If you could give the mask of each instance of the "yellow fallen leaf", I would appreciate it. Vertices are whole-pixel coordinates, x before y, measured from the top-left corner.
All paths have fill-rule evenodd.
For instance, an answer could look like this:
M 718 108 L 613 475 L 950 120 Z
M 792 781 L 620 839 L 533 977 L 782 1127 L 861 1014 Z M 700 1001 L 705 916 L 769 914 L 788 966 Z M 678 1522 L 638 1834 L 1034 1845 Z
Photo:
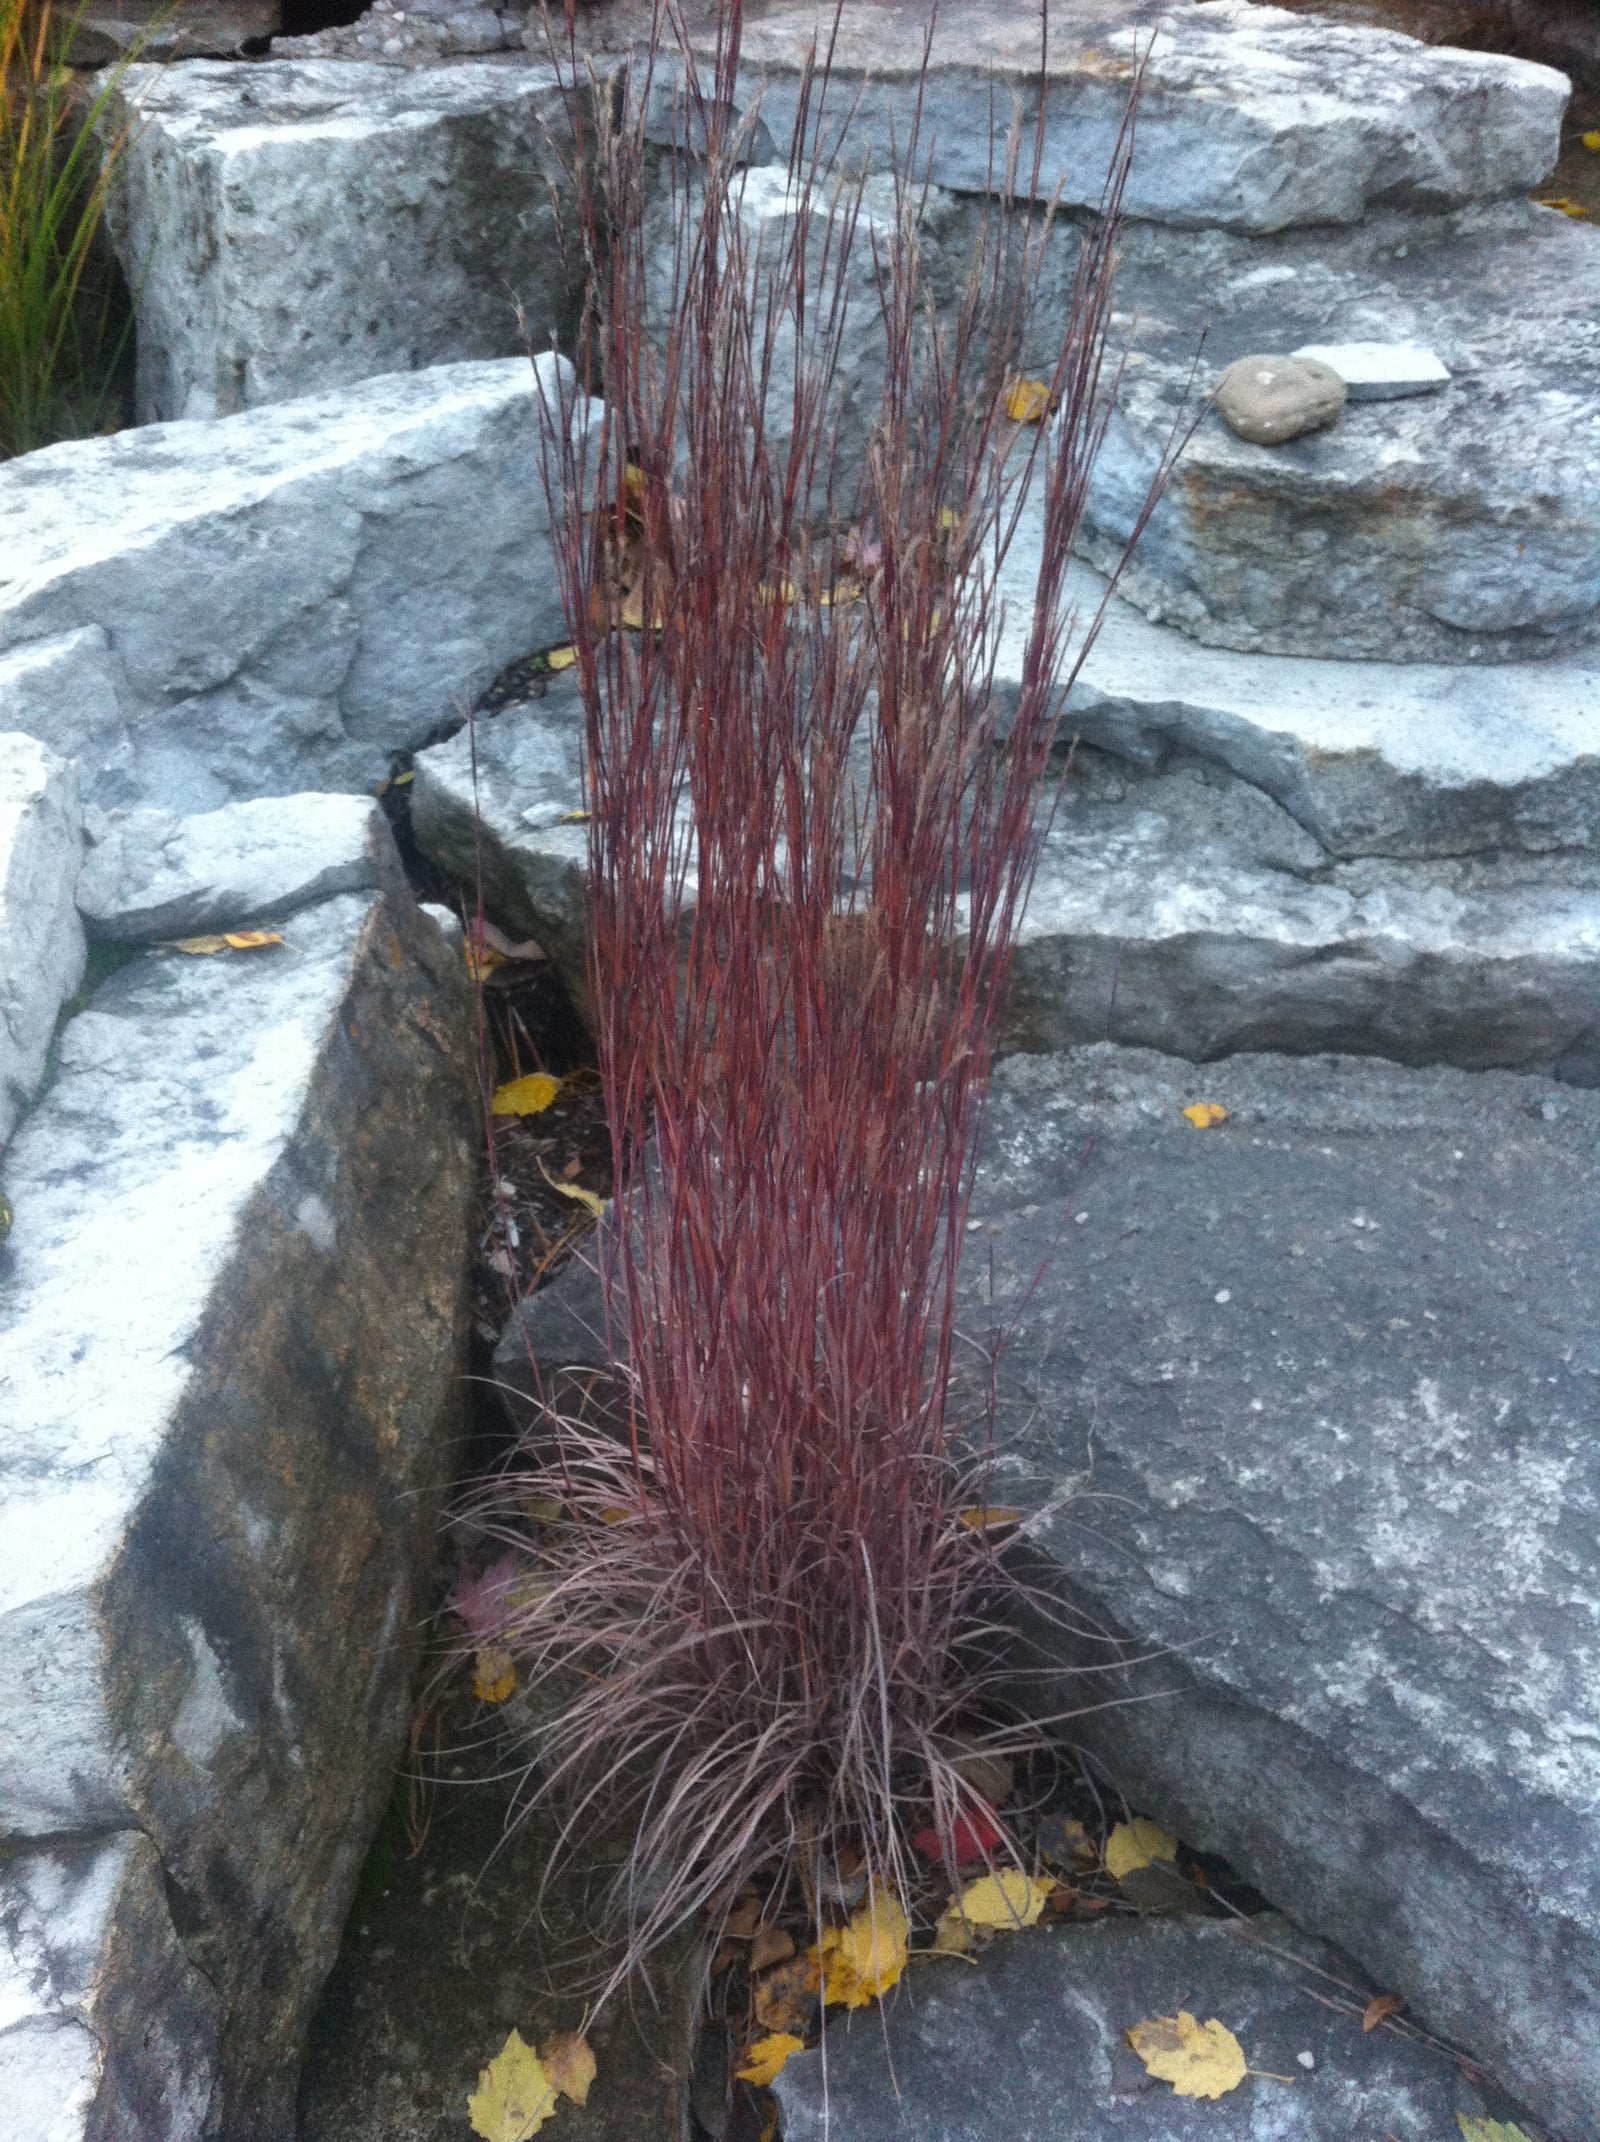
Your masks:
M 1238 2087 L 1249 2070 L 1239 2040 L 1214 2017 L 1201 2024 L 1186 2010 L 1175 2017 L 1150 2019 L 1129 2028 L 1124 2035 L 1152 2077 L 1169 2082 L 1178 2096 L 1215 2099 Z
M 548 667 L 551 672 L 560 673 L 574 666 L 577 660 L 576 649 L 570 645 L 550 649 L 546 658 Z
M 1183 1117 L 1200 1130 L 1212 1128 L 1226 1121 L 1228 1117 L 1228 1110 L 1220 1104 L 1212 1102 L 1199 1102 L 1182 1109 Z
M 551 1105 L 561 1088 L 561 1080 L 544 1073 L 534 1073 L 508 1082 L 495 1089 L 491 1102 L 491 1113 L 495 1116 L 529 1116 L 543 1112 Z
M 766 1972 L 756 1980 L 754 1999 L 756 2019 L 768 2032 L 792 2035 L 806 2031 L 813 2009 L 813 1999 L 821 1982 L 813 1952 L 812 1956 L 797 1956 Z
M 1600 154 L 1600 130 L 1590 130 L 1583 133 L 1580 137 L 1581 143 L 1584 148 L 1592 153 Z
M 531 1497 L 525 1499 L 522 1506 L 524 1513 L 531 1522 L 538 1524 L 553 1524 L 559 1522 L 563 1513 L 563 1504 L 560 1499 L 547 1497 Z
M 808 1953 L 820 1971 L 820 1990 L 825 2003 L 859 2009 L 892 1988 L 902 1976 L 909 1952 L 909 1922 L 899 1900 L 885 1890 L 876 1889 L 843 1929 L 827 1928 L 819 1944 Z
M 999 1529 L 1020 1523 L 1024 1514 L 1020 1509 L 1003 1507 L 972 1507 L 958 1513 L 957 1522 L 961 1528 L 971 1531 Z
M 237 951 L 255 950 L 284 944 L 282 933 L 267 931 L 239 931 L 224 933 L 224 941 L 229 949 Z
M 218 934 L 207 934 L 175 941 L 173 949 L 191 956 L 208 956 L 220 953 L 227 949 L 226 937 Z
M 617 1505 L 606 1505 L 601 1508 L 599 1515 L 602 1522 L 609 1526 L 627 1522 L 634 1514 L 629 1508 Z
M 597 2074 L 596 2058 L 587 2041 L 580 2032 L 562 2032 L 552 2035 L 541 2049 L 540 2058 L 550 2087 L 581 2107 L 586 2106 L 589 2090 Z
M 539 1164 L 547 1182 L 557 1193 L 584 1206 L 598 1220 L 604 1216 L 608 1201 L 577 1184 L 563 1182 L 552 1175 L 541 1158 Z
M 468 2096 L 467 2109 L 473 2131 L 487 2142 L 526 2142 L 548 2119 L 555 2108 L 556 2094 L 537 2054 L 512 2029 L 499 2055 L 480 2073 L 477 2091 Z
M 1040 422 L 1049 411 L 1050 390 L 1047 382 L 1019 378 L 1012 381 L 1005 392 L 1002 406 L 1007 417 L 1016 424 Z
M 592 815 L 588 810 L 574 810 L 563 814 L 556 822 L 560 825 L 569 825 L 589 822 Z
M 493 1706 L 506 1701 L 515 1690 L 517 1683 L 515 1664 L 510 1652 L 499 1646 L 480 1648 L 475 1657 L 473 1687 L 475 1696 L 481 1701 Z
M 745 2064 L 736 2071 L 739 2079 L 760 2086 L 769 2086 L 776 2078 L 791 2055 L 803 2049 L 804 2040 L 788 2032 L 773 2032 L 755 2041 L 749 2048 Z
M 414 780 L 414 770 L 409 769 L 393 775 L 390 786 L 399 787 L 411 784 Z
M 1537 205 L 1543 205 L 1573 219 L 1588 219 L 1590 212 L 1587 207 L 1566 197 L 1545 197 L 1537 199 Z
M 1158 1824 L 1145 1818 L 1138 1818 L 1132 1823 L 1118 1823 L 1113 1829 L 1105 1847 L 1105 1864 L 1108 1872 L 1119 1880 L 1126 1874 L 1149 1866 L 1156 1860 L 1172 1862 L 1176 1859 L 1177 1843 L 1174 1837 Z
M 506 963 L 504 956 L 492 947 L 474 944 L 470 939 L 464 944 L 464 961 L 471 979 L 482 981 Z
M 934 1948 L 940 1953 L 960 1953 L 971 1945 L 971 1929 L 1013 1930 L 1034 1925 L 1044 1910 L 1053 1885 L 1040 1884 L 1018 1870 L 1008 1869 L 978 1878 L 950 1903 L 937 1925 Z
M 1457 2120 L 1466 2142 L 1531 2142 L 1526 2132 L 1518 2125 L 1465 2114 L 1457 2112 Z

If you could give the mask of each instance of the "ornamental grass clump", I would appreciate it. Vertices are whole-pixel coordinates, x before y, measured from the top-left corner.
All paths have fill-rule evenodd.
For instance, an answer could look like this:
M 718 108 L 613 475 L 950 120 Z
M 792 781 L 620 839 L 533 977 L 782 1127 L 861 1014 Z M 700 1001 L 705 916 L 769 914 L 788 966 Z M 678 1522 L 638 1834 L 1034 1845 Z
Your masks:
M 132 325 L 104 248 L 102 232 L 109 195 L 128 143 L 129 125 L 107 126 L 129 60 L 108 69 L 88 94 L 59 56 L 71 40 L 76 16 L 63 23 L 39 0 L 0 0 L 0 459 L 107 428 L 119 414 L 118 371 Z
M 934 309 L 920 260 L 917 128 L 891 181 L 852 182 L 827 144 L 825 61 L 802 79 L 780 218 L 747 215 L 745 157 L 758 114 L 735 108 L 741 12 L 728 4 L 704 72 L 671 17 L 672 93 L 692 159 L 655 150 L 667 72 L 635 80 L 584 181 L 597 295 L 575 370 L 606 388 L 599 428 L 550 410 L 545 459 L 586 724 L 593 1018 L 614 1149 L 616 1201 L 600 1237 L 612 1398 L 588 1419 L 549 1411 L 477 1512 L 495 1562 L 473 1591 L 473 1638 L 509 1652 L 530 1709 L 526 1798 L 559 1805 L 567 1843 L 598 1827 L 626 1840 L 616 1891 L 634 1960 L 732 1884 L 791 1872 L 817 1893 L 847 1864 L 872 1893 L 907 1894 L 911 1835 L 931 1825 L 947 1848 L 975 1799 L 961 1757 L 1006 1728 L 995 1706 L 997 1626 L 1013 1577 L 991 1522 L 989 1365 L 957 1384 L 958 1271 L 997 1020 L 1051 790 L 1048 777 L 1075 640 L 1064 576 L 1110 399 L 1103 366 L 1125 138 L 1100 212 L 1082 231 L 1074 290 L 1043 379 L 1054 421 L 1024 426 L 1007 414 L 1047 247 L 1067 241 L 1009 140 L 964 289 Z M 1044 540 L 1020 683 L 1004 707 L 995 691 L 1000 569 L 1030 492 Z M 860 349 L 863 312 L 881 354 L 863 463 L 843 467 L 836 449 L 843 350 Z

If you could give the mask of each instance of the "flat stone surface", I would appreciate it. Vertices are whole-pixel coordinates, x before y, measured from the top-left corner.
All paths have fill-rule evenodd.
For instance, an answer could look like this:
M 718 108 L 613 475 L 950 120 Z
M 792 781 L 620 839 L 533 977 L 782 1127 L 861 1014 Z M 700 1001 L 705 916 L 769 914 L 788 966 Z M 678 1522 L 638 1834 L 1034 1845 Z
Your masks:
M 385 814 L 372 797 L 314 794 L 249 800 L 189 818 L 155 810 L 91 814 L 89 847 L 77 891 L 78 906 L 93 935 L 132 942 L 149 942 L 283 918 L 338 893 L 403 887 L 404 875 Z
M 476 1112 L 469 1000 L 459 961 L 405 895 L 345 894 L 295 918 L 292 946 L 250 954 L 140 959 L 122 969 L 66 1028 L 52 1082 L 7 1149 L 2 1182 L 15 1216 L 0 1261 L 0 1704 L 0 1861 L 11 1884 L 40 1860 L 141 1832 L 159 1857 L 159 1899 L 216 2005 L 203 2029 L 141 1977 L 107 2061 L 94 2116 L 48 2129 L 53 2142 L 117 2135 L 275 2142 L 288 2135 L 300 2042 L 407 1735 L 412 1676 L 458 1395 Z M 78 1973 L 113 1991 L 159 1952 L 128 1935 L 120 1903 L 101 1914 L 93 1955 Z M 163 2126 L 142 2117 L 143 2090 L 172 2101 Z
M 515 304 L 522 300 L 534 348 L 569 339 L 579 299 L 572 258 L 563 260 L 558 221 L 574 212 L 562 161 L 574 154 L 568 110 L 554 68 L 521 58 L 512 66 L 465 61 L 418 72 L 351 62 L 273 60 L 244 68 L 209 62 L 131 68 L 121 107 L 138 113 L 109 222 L 137 304 L 137 405 L 140 422 L 230 414 L 393 372 L 523 351 Z
M 1600 660 L 1592 654 L 1496 665 L 1363 662 L 1239 654 L 1200 646 L 1170 625 L 1153 624 L 1130 602 L 1106 595 L 1106 581 L 1081 565 L 1072 569 L 1067 593 L 1084 625 L 1104 611 L 1103 624 L 1067 701 L 1066 725 L 1084 741 L 1154 771 L 1193 757 L 1226 768 L 1276 800 L 1334 857 L 1444 858 L 1500 851 L 1533 855 L 1592 851 L 1600 839 Z M 997 689 L 1015 696 L 1038 569 L 1037 525 L 1025 522 L 1006 571 L 1007 620 L 998 663 Z
M 1042 1050 L 1113 1038 L 1204 1060 L 1246 1049 L 1359 1050 L 1411 1062 L 1553 1066 L 1584 1084 L 1600 1078 L 1600 863 L 1577 849 L 1550 856 L 1339 864 L 1262 788 L 1178 758 L 1164 774 L 1086 752 L 1046 840 L 1024 918 L 1001 1046 Z M 462 887 L 473 888 L 481 856 L 486 907 L 504 927 L 540 940 L 580 1006 L 586 1002 L 587 837 L 584 825 L 561 822 L 584 807 L 577 685 L 567 678 L 546 697 L 477 724 L 477 788 L 467 732 L 417 757 L 412 822 L 423 851 Z
M 791 2057 L 776 2084 L 785 2142 L 822 2142 L 827 2135 L 863 2142 L 1244 2142 L 1346 2142 L 1370 2134 L 1404 2142 L 1443 2142 L 1459 2133 L 1455 2114 L 1482 2114 L 1485 2103 L 1447 2057 L 1387 2032 L 1362 2033 L 1359 2016 L 1331 2014 L 1305 1991 L 1329 1989 L 1288 1958 L 1360 1982 L 1350 1960 L 1268 1913 L 1248 1926 L 1278 1957 L 1219 1921 L 1140 1921 L 1019 1933 L 996 1940 L 977 1962 L 922 1970 L 879 2010 L 833 2021 L 825 2050 Z M 1239 2040 L 1253 2074 L 1220 2100 L 1184 2099 L 1148 2076 L 1124 2041 L 1128 2026 L 1183 2010 L 1223 2022 Z
M 525 358 L 404 373 L 218 422 L 162 425 L 45 449 L 0 467 L 0 718 L 84 762 L 86 799 L 110 808 L 144 805 L 197 814 L 236 798 L 319 789 L 372 789 L 396 752 L 420 744 L 517 655 L 562 637 L 538 447 L 539 387 Z
M 963 1320 L 969 1333 L 1005 1325 L 1000 1499 L 1043 1511 L 1030 1529 L 1087 1624 L 1124 1637 L 1145 1660 L 1084 1691 L 1153 1699 L 1086 1710 L 1069 1728 L 1147 1809 L 1198 1849 L 1217 1851 L 1304 1926 L 1341 1944 L 1425 2023 L 1473 2052 L 1565 2142 L 1600 2128 L 1600 2045 L 1573 2023 L 1600 2005 L 1600 1769 L 1593 1722 L 1600 1711 L 1600 1355 L 1592 1312 L 1600 1262 L 1600 1098 L 1540 1079 L 1321 1058 L 1241 1057 L 1194 1072 L 1146 1053 L 1100 1047 L 1062 1058 L 1014 1058 L 997 1072 Z M 1035 1629 L 1054 1659 L 1105 1667 L 1108 1644 Z M 1226 1106 L 1227 1123 L 1198 1132 L 1179 1113 L 1197 1100 Z
M 1135 556 L 1125 586 L 1138 604 L 1208 644 L 1284 653 L 1454 663 L 1540 658 L 1596 640 L 1600 614 L 1600 232 L 1545 208 L 1511 202 L 1437 217 L 1377 216 L 1357 230 L 1243 240 L 1218 232 L 1185 238 L 1132 226 L 1125 234 L 1115 302 L 1134 351 L 1089 495 L 1086 548 L 1102 564 L 1121 550 L 1163 449 L 1197 415 L 1200 421 Z M 1238 440 L 1200 398 L 1233 359 L 1256 351 L 1370 340 L 1416 343 L 1436 353 L 1452 380 L 1439 394 L 1350 405 L 1337 427 L 1271 449 Z
M 1126 105 L 1135 52 L 1149 55 L 1127 206 L 1132 216 L 1172 225 L 1256 232 L 1358 221 L 1376 206 L 1439 207 L 1528 191 L 1553 168 L 1568 84 L 1552 70 L 1495 55 L 1435 49 L 1387 32 L 1334 25 L 1232 0 L 1163 7 L 1144 0 L 1073 0 L 1050 11 L 1051 43 L 1046 65 L 1048 127 L 1040 177 L 1043 198 L 1060 186 L 1068 207 L 1097 207 Z M 983 191 L 1000 163 L 1013 100 L 1021 99 L 1027 167 L 1040 78 L 1040 30 L 1035 16 L 988 0 L 959 0 L 939 11 L 922 126 L 936 184 Z M 833 61 L 837 110 L 851 110 L 851 138 L 881 159 L 906 141 L 928 19 L 918 0 L 857 0 L 840 19 Z M 798 70 L 813 39 L 832 35 L 832 10 L 805 0 L 799 5 L 752 6 L 745 17 L 742 52 L 747 103 L 765 79 L 763 115 L 781 146 L 792 125 Z
M 1450 373 L 1432 351 L 1404 343 L 1356 342 L 1332 344 L 1309 344 L 1292 353 L 1297 358 L 1318 361 L 1336 372 L 1345 385 L 1348 400 L 1355 402 L 1400 399 L 1441 390 L 1450 383 Z
M 1581 1084 L 1600 1084 L 1600 859 L 1327 867 L 1301 828 L 1249 786 L 1202 781 L 1190 768 L 1149 782 L 1074 782 L 1046 839 L 1022 924 L 1001 1042 L 1007 1049 L 1049 1049 L 1108 1039 L 1154 1047 L 1201 1062 L 1264 1047 L 1304 1054 L 1332 1048 L 1415 1063 L 1552 1067 Z
M 176 12 L 159 0 L 92 0 L 78 11 L 72 25 L 70 60 L 74 66 L 101 66 L 131 54 L 143 61 L 164 61 L 202 57 L 238 60 L 250 46 L 258 53 L 279 28 L 282 12 L 281 0 L 186 0 Z
M 0 734 L 0 1147 L 40 1081 L 61 1005 L 78 989 L 87 950 L 74 899 L 82 858 L 81 821 L 77 768 L 26 735 Z

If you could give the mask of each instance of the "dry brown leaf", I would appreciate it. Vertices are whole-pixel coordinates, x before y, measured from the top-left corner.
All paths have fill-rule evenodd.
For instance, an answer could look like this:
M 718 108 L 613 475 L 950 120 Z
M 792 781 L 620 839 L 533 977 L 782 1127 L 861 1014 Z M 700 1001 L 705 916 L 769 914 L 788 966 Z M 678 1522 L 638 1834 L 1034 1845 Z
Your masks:
M 819 1974 L 811 1956 L 797 1955 L 790 1961 L 768 1971 L 756 1981 L 754 1992 L 754 2011 L 757 2022 L 769 2032 L 804 2032 L 808 2028 L 819 1984 Z
M 1238 2087 L 1248 2072 L 1243 2050 L 1235 2036 L 1216 2018 L 1200 2024 L 1192 2014 L 1182 2010 L 1177 2016 L 1145 2020 L 1126 2030 L 1127 2041 L 1152 2076 L 1170 2083 L 1176 2096 L 1216 2099 Z
M 1370 2033 L 1389 2017 L 1399 2013 L 1404 2009 L 1405 2003 L 1402 1997 L 1391 1992 L 1375 1996 L 1365 2007 L 1362 2017 L 1362 2028 L 1365 2033 Z
M 739 2079 L 760 2086 L 769 2086 L 776 2078 L 791 2055 L 803 2049 L 803 2039 L 791 2033 L 775 2032 L 758 2039 L 749 2048 L 743 2065 L 736 2071 Z
M 749 1961 L 752 1974 L 787 1961 L 795 1955 L 796 1945 L 792 1935 L 785 1929 L 772 1925 L 763 1925 L 756 1930 Z
M 762 1907 L 761 1898 L 752 1891 L 737 1898 L 725 1919 L 722 1930 L 726 1937 L 738 1940 L 752 1939 L 760 1922 Z
M 597 2075 L 597 2059 L 581 2032 L 569 2031 L 553 2034 L 541 2049 L 540 2056 L 550 2087 L 581 2107 L 586 2106 L 589 2090 Z
M 555 2107 L 556 2094 L 536 2053 L 512 2029 L 499 2055 L 480 2073 L 477 2091 L 468 2096 L 467 2109 L 472 2130 L 487 2142 L 525 2142 L 548 2120 Z

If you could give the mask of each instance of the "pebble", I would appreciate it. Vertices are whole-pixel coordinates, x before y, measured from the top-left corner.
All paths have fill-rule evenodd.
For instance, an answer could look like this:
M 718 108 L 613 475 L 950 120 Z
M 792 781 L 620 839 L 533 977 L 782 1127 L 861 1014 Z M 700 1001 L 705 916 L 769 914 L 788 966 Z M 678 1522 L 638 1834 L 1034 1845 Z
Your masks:
M 1276 445 L 1337 423 L 1347 397 L 1344 382 L 1330 366 L 1307 358 L 1257 355 L 1240 359 L 1226 369 L 1214 392 L 1214 401 L 1219 414 L 1235 434 L 1252 443 Z

